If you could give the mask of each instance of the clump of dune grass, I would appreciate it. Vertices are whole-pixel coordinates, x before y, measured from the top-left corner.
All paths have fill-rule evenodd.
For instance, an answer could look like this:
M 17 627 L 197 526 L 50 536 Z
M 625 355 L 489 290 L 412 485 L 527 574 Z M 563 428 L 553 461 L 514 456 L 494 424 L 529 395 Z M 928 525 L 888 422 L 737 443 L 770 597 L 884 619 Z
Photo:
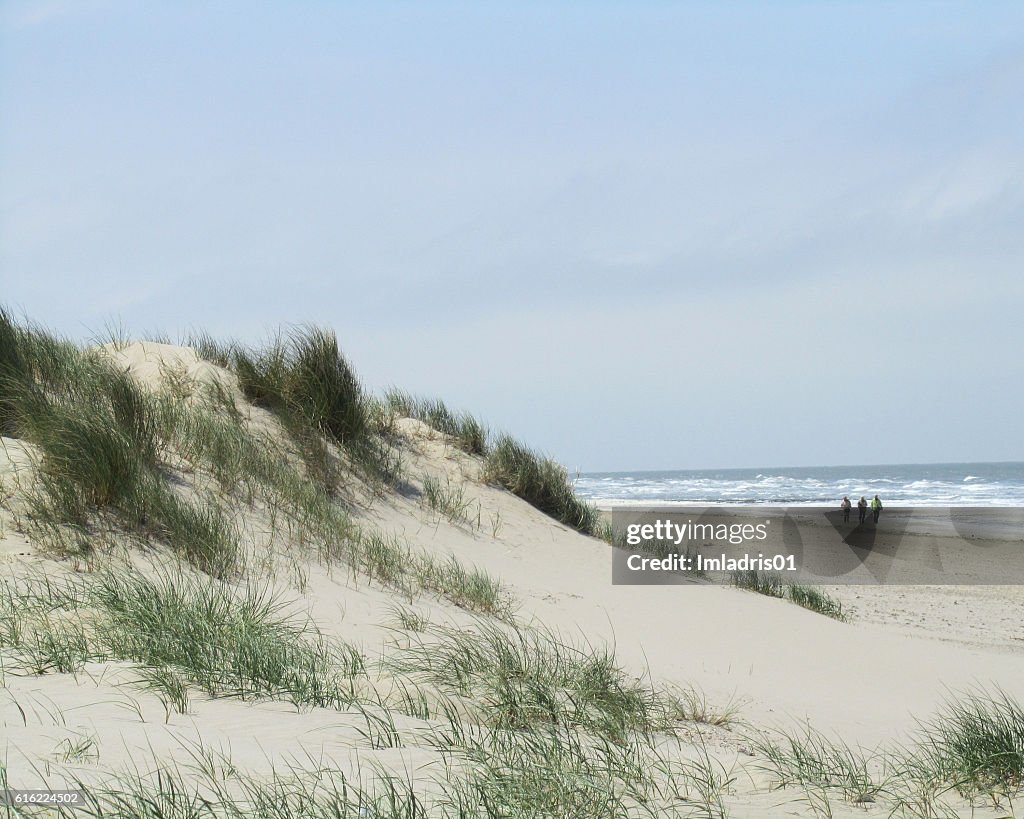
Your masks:
M 196 352 L 212 357 L 215 362 L 227 362 L 238 378 L 239 385 L 246 397 L 256 405 L 301 418 L 343 444 L 359 437 L 366 431 L 366 401 L 362 388 L 351 367 L 340 351 L 334 333 L 315 327 L 306 327 L 276 338 L 263 348 L 251 350 L 236 344 L 217 347 L 207 339 Z
M 673 720 L 697 723 L 720 727 L 731 726 L 737 719 L 740 705 L 733 701 L 726 702 L 724 706 L 716 706 L 711 703 L 704 692 L 693 686 L 669 689 L 664 695 L 671 704 L 671 716 Z
M 221 817 L 231 819 L 336 819 L 342 817 L 372 817 L 376 819 L 427 819 L 428 814 L 410 782 L 374 769 L 371 783 L 352 782 L 339 768 L 326 766 L 322 760 L 313 758 L 297 761 L 281 770 L 276 769 L 266 776 L 255 776 L 239 770 L 226 755 L 200 747 L 194 751 L 195 760 L 186 764 L 154 766 L 154 772 L 135 771 L 123 773 L 103 785 L 81 781 L 74 783 L 84 799 L 65 815 L 90 819 L 197 819 L 201 817 Z
M 352 369 L 338 348 L 337 339 L 333 333 L 313 326 L 291 336 L 287 357 L 288 371 L 287 387 L 289 399 L 317 426 L 327 431 L 340 443 L 361 437 L 367 432 L 366 404 L 362 388 Z
M 418 676 L 422 675 L 437 685 L 474 701 L 480 709 L 480 719 L 491 728 L 515 730 L 537 725 L 589 730 L 608 738 L 621 738 L 635 731 L 648 731 L 664 725 L 665 701 L 644 681 L 627 676 L 619 667 L 613 653 L 606 646 L 569 645 L 552 632 L 513 623 L 505 625 L 479 619 L 470 630 L 437 626 L 403 653 L 395 662 L 397 670 Z
M 164 706 L 168 723 L 173 713 L 183 714 L 187 713 L 190 705 L 189 682 L 186 676 L 171 666 L 160 666 L 158 667 L 143 667 L 139 669 L 140 678 L 139 682 L 143 687 L 157 694 Z
M 468 611 L 493 616 L 499 619 L 510 619 L 513 612 L 513 598 L 500 581 L 477 567 L 468 568 L 453 556 L 440 556 L 427 552 L 414 550 L 400 537 L 371 530 L 361 532 L 348 546 L 345 559 L 354 569 L 383 584 L 399 590 L 410 598 L 425 592 L 430 592 Z
M 388 535 L 374 530 L 362 531 L 350 550 L 349 560 L 353 567 L 382 584 L 403 590 L 411 594 L 417 590 L 412 574 L 414 562 L 414 553 L 408 543 L 396 535 Z
M 595 507 L 578 498 L 565 468 L 551 459 L 539 454 L 507 435 L 501 435 L 486 456 L 484 476 L 486 480 L 498 484 L 529 503 L 544 513 L 581 532 L 589 535 L 597 531 L 599 515 Z
M 238 567 L 241 549 L 237 531 L 219 505 L 213 500 L 186 500 L 164 484 L 156 484 L 138 512 L 140 527 L 168 544 L 189 563 L 212 576 L 220 578 L 228 577 Z
M 439 815 L 444 817 L 487 816 L 579 816 L 627 819 L 634 817 L 723 817 L 727 814 L 723 798 L 734 779 L 731 772 L 711 757 L 702 743 L 694 762 L 679 759 L 680 741 L 674 734 L 639 730 L 611 736 L 574 725 L 540 719 L 516 727 L 468 722 L 448 712 L 449 727 L 434 730 L 432 744 L 446 751 L 449 764 Z
M 1024 709 L 1004 692 L 998 691 L 994 695 L 983 692 L 954 695 L 947 699 L 937 714 L 922 726 L 918 742 L 917 767 L 930 771 L 935 778 L 950 783 L 965 796 L 988 795 L 996 799 L 1000 796 L 1012 796 L 1024 788 Z
M 457 525 L 466 524 L 469 520 L 468 512 L 471 503 L 465 496 L 465 490 L 461 484 L 453 484 L 450 479 L 446 476 L 443 483 L 439 478 L 429 475 L 424 475 L 422 482 L 423 487 L 422 496 L 424 502 L 428 508 L 442 515 L 452 523 Z
M 354 371 L 340 350 L 334 332 L 313 326 L 304 326 L 276 337 L 261 348 L 249 349 L 235 342 L 220 343 L 205 335 L 194 336 L 192 341 L 198 354 L 233 371 L 244 394 L 252 403 L 275 413 L 297 446 L 311 477 L 325 486 L 332 495 L 338 492 L 344 480 L 346 467 L 356 468 L 362 477 L 377 484 L 398 485 L 403 477 L 400 453 L 380 434 L 373 421 L 373 403 L 363 389 Z M 329 442 L 341 447 L 348 460 L 343 464 L 333 452 Z
M 8 311 L 0 305 L 0 434 L 9 435 L 15 431 L 16 396 L 23 391 L 28 369 L 23 350 L 24 346 L 24 332 L 13 320 Z
M 847 617 L 843 610 L 840 602 L 820 589 L 810 586 L 793 584 L 786 587 L 786 595 L 789 600 L 800 606 L 840 621 L 845 621 Z
M 167 444 L 165 414 L 157 399 L 143 390 L 131 376 L 98 353 L 85 351 L 31 328 L 15 328 L 5 314 L 0 319 L 0 333 L 15 349 L 4 354 L 6 361 L 17 359 L 20 374 L 11 375 L 13 365 L 6 367 L 8 376 L 3 382 L 5 419 L 15 434 L 35 444 L 38 460 L 35 482 L 26 492 L 30 519 L 41 539 L 59 548 L 88 552 L 96 538 L 97 527 L 119 524 L 137 532 L 156 536 L 204 570 L 222 576 L 233 570 L 238 550 L 236 537 L 216 506 L 197 505 L 174 494 L 161 458 Z
M 752 744 L 760 760 L 759 766 L 771 775 L 776 787 L 783 788 L 794 786 L 817 789 L 821 793 L 834 793 L 850 803 L 873 803 L 887 787 L 888 779 L 882 775 L 883 761 L 881 754 L 851 748 L 843 742 L 829 738 L 808 727 L 801 731 L 781 733 L 777 738 L 755 737 Z
M 87 508 L 129 505 L 135 500 L 143 474 L 156 465 L 159 443 L 156 432 L 155 417 L 146 397 L 128 375 L 94 356 L 70 351 L 66 379 L 56 383 L 36 382 L 28 385 L 16 399 L 16 425 L 20 436 L 38 445 L 43 455 L 41 472 L 48 480 L 64 483 L 74 497 L 76 509 L 68 508 L 68 515 L 82 520 Z
M 451 777 L 442 797 L 442 817 L 482 816 L 592 817 L 596 819 L 627 819 L 644 816 L 674 817 L 693 816 L 693 805 L 680 803 L 680 792 L 696 780 L 684 784 L 685 769 L 671 765 L 655 745 L 637 734 L 616 743 L 558 725 L 536 725 L 517 730 L 475 731 L 448 738 L 464 775 Z
M 95 658 L 95 653 L 89 643 L 88 637 L 81 623 L 40 618 L 19 642 L 19 664 L 28 674 L 39 675 L 50 673 L 75 673 L 87 662 Z
M 180 495 L 162 478 L 150 473 L 137 474 L 131 494 L 113 503 L 98 505 L 65 473 L 43 472 L 26 495 L 33 527 L 41 540 L 60 550 L 78 554 L 91 552 L 96 543 L 103 541 L 107 530 L 119 528 L 161 541 L 194 566 L 213 576 L 221 578 L 234 574 L 238 569 L 241 550 L 236 529 L 216 502 L 200 498 L 192 500 Z M 47 466 L 45 454 L 42 463 Z
M 777 573 L 761 572 L 755 569 L 732 572 L 731 579 L 734 586 L 767 596 L 786 599 L 802 607 L 840 621 L 846 621 L 847 617 L 840 602 L 822 590 L 811 586 L 785 583 Z
M 421 421 L 439 432 L 451 437 L 458 447 L 469 454 L 482 456 L 486 454 L 488 449 L 488 437 L 486 428 L 477 418 L 467 413 L 450 410 L 444 402 L 438 399 L 430 399 L 414 396 L 397 389 L 391 389 L 385 392 L 385 402 L 391 411 L 403 417 L 409 417 Z
M 510 620 L 513 614 L 513 599 L 498 579 L 477 567 L 468 568 L 453 556 L 444 559 L 422 552 L 413 563 L 413 571 L 418 588 L 433 592 L 468 611 L 492 616 L 502 620 Z
M 96 737 L 88 734 L 76 734 L 71 737 L 64 737 L 56 748 L 55 753 L 63 762 L 85 762 L 96 763 L 99 758 L 99 752 Z
M 831 815 L 827 800 L 834 794 L 851 803 L 886 802 L 891 814 L 933 818 L 959 815 L 946 799 L 954 793 L 973 804 L 979 797 L 988 800 L 994 810 L 1011 801 L 1024 790 L 1024 709 L 1001 690 L 992 695 L 983 691 L 952 694 L 935 715 L 923 723 L 909 746 L 869 752 L 826 737 L 809 727 L 771 737 L 761 734 L 750 739 L 761 765 L 772 777 L 776 788 L 800 787 L 818 815 Z
M 727 767 L 724 763 L 710 753 L 702 734 L 698 734 L 698 741 L 695 745 L 696 758 L 682 766 L 682 785 L 686 801 L 693 803 L 699 812 L 697 815 L 717 819 L 726 819 L 728 812 L 724 797 L 728 793 L 736 779 L 734 766 Z M 676 779 L 669 771 L 670 780 Z
M 238 769 L 227 754 L 199 746 L 191 750 L 192 762 L 155 766 L 153 771 L 124 773 L 101 785 L 80 781 L 73 784 L 83 792 L 84 804 L 76 805 L 75 817 L 137 817 L 141 819 L 191 819 L 202 816 L 259 819 L 337 819 L 341 817 L 372 817 L 376 819 L 467 819 L 471 817 L 587 817 L 591 819 L 636 819 L 655 816 L 676 819 L 698 815 L 724 817 L 724 806 L 712 810 L 680 799 L 679 792 L 698 785 L 687 770 L 668 771 L 663 753 L 640 737 L 623 744 L 600 742 L 572 731 L 532 730 L 520 732 L 482 732 L 462 736 L 444 757 L 445 775 L 417 782 L 411 773 L 399 777 L 373 764 L 357 782 L 321 756 L 300 759 L 260 777 Z M 431 785 L 428 795 L 417 792 L 424 785 Z
M 417 397 L 396 389 L 385 392 L 385 403 L 393 413 L 417 419 L 451 438 L 465 452 L 485 458 L 484 480 L 504 487 L 546 514 L 586 534 L 610 539 L 610 528 L 602 527 L 599 515 L 595 508 L 577 497 L 567 472 L 560 464 L 532 450 L 508 435 L 501 435 L 491 444 L 485 426 L 471 414 L 451 411 L 442 400 Z
M 185 343 L 193 349 L 200 358 L 225 369 L 232 369 L 232 360 L 234 349 L 237 345 L 231 342 L 224 342 L 205 332 L 190 332 L 185 339 Z
M 102 642 L 114 656 L 133 661 L 147 668 L 173 668 L 209 694 L 282 698 L 297 704 L 336 707 L 353 701 L 353 680 L 363 672 L 363 659 L 353 648 L 326 640 L 311 623 L 300 623 L 287 616 L 281 601 L 251 584 L 233 593 L 219 581 L 182 574 L 166 574 L 152 581 L 138 575 L 103 572 L 88 589 L 89 597 L 109 618 L 102 632 Z
M 785 586 L 780 576 L 774 573 L 761 572 L 755 569 L 734 571 L 731 576 L 732 584 L 738 588 L 752 591 L 767 596 L 781 598 L 785 597 Z
M 395 626 L 400 629 L 405 631 L 420 632 L 425 632 L 430 624 L 430 618 L 424 613 L 406 606 L 398 605 L 391 606 L 391 612 Z
M 186 407 L 179 404 L 168 412 L 168 422 L 173 431 L 179 452 L 191 463 L 204 466 L 216 481 L 223 494 L 242 492 L 249 502 L 258 496 L 269 500 L 275 488 L 293 475 L 294 469 L 287 456 L 269 436 L 259 435 L 246 428 L 240 414 L 227 395 L 215 390 L 205 396 L 206 400 L 196 402 Z
M 70 593 L 68 589 L 45 578 L 31 580 L 0 578 L 0 649 L 11 650 L 8 657 L 11 667 L 17 668 L 23 673 L 38 675 L 50 673 L 75 673 L 87 662 L 104 656 L 103 652 L 95 646 L 81 619 L 75 616 L 76 607 L 82 604 L 84 598 L 79 594 Z
M 162 691 L 178 711 L 188 703 L 183 683 L 194 684 L 211 695 L 286 699 L 296 704 L 338 707 L 353 702 L 354 681 L 365 671 L 363 657 L 348 645 L 326 639 L 313 624 L 290 616 L 282 601 L 252 583 L 235 589 L 207 576 L 168 571 L 152 579 L 133 571 L 108 569 L 83 578 L 54 582 L 44 578 L 4 582 L 0 598 L 0 645 L 18 649 L 21 665 L 34 674 L 75 671 L 86 661 L 112 658 L 137 663 L 147 686 Z

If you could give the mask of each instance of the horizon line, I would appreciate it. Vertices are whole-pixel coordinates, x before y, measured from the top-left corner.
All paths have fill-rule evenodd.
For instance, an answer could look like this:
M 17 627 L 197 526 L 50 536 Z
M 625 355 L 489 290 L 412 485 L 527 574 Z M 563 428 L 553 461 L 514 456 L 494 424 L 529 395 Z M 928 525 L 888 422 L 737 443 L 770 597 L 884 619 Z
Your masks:
M 934 466 L 1014 464 L 1024 465 L 1024 460 L 1008 459 L 1010 460 L 996 460 L 912 462 L 845 464 L 826 464 L 767 466 L 717 467 L 675 468 L 663 469 L 626 469 L 604 470 L 576 470 L 574 474 L 582 475 L 611 474 L 644 474 L 670 472 L 746 471 L 763 470 L 812 469 L 825 469 L 883 467 Z

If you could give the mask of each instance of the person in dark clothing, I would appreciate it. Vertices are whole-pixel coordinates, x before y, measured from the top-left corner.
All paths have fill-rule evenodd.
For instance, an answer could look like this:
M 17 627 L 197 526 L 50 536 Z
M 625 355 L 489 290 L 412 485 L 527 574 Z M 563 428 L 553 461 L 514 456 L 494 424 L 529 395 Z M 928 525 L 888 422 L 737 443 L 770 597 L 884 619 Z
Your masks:
M 841 508 L 843 512 L 843 522 L 848 523 L 850 519 L 850 514 L 852 506 L 851 502 L 847 496 L 844 497 L 841 503 Z
M 858 503 L 859 522 L 862 523 L 865 521 L 868 504 L 865 497 L 863 495 Z

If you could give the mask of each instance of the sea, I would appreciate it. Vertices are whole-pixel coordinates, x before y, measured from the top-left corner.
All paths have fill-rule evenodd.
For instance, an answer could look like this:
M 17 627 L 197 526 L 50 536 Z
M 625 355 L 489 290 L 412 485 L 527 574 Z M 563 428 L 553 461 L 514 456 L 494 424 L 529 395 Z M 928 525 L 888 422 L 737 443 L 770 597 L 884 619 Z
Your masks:
M 624 502 L 656 504 L 661 503 L 799 505 L 836 505 L 846 494 L 855 503 L 862 495 L 870 499 L 877 493 L 887 506 L 1024 506 L 1024 462 L 979 462 L 975 463 L 910 464 L 877 465 L 582 473 L 576 478 L 575 489 L 580 496 L 601 505 L 611 506 Z

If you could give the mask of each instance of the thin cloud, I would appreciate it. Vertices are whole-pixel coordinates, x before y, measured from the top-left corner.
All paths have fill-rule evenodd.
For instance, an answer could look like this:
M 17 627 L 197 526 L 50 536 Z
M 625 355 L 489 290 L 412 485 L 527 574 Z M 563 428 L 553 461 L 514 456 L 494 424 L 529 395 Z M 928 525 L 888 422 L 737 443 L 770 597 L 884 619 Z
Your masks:
M 28 2 L 10 2 L 0 13 L 0 25 L 8 26 L 14 29 L 24 29 L 62 22 L 71 19 L 87 17 L 112 10 L 117 4 L 111 0 L 28 0 Z

